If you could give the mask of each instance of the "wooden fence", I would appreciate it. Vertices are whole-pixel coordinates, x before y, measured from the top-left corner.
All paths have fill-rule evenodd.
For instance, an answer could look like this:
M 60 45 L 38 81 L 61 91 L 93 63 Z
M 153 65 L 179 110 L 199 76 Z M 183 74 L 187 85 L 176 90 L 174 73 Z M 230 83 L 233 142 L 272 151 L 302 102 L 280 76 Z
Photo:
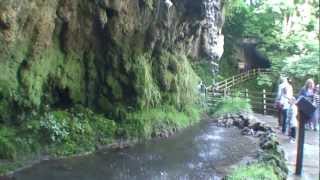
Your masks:
M 214 92 L 215 91 L 219 91 L 223 90 L 225 92 L 232 87 L 233 87 L 245 81 L 255 78 L 257 75 L 262 74 L 270 73 L 272 71 L 269 69 L 263 69 L 260 68 L 256 69 L 252 69 L 248 71 L 244 72 L 228 78 L 216 83 L 211 86 L 208 87 L 208 91 Z
M 264 89 L 260 91 L 250 91 L 247 89 L 243 89 L 245 90 L 232 90 L 224 91 L 226 90 L 220 91 L 215 91 L 215 93 L 208 93 L 207 96 L 207 102 L 209 106 L 213 106 L 218 102 L 222 100 L 227 97 L 236 98 L 234 97 L 239 97 L 247 99 L 250 103 L 252 108 L 255 112 L 258 112 L 264 114 L 275 114 L 278 110 L 274 107 L 274 103 L 276 96 L 276 92 L 269 92 Z
M 259 69 L 253 69 L 236 75 L 223 80 L 212 85 L 207 88 L 207 102 L 209 106 L 213 106 L 224 98 L 227 97 L 239 97 L 247 99 L 250 103 L 254 111 L 265 114 L 274 114 L 278 111 L 274 106 L 274 102 L 276 97 L 276 93 L 267 91 L 263 89 L 255 91 L 249 91 L 248 89 L 240 90 L 236 90 L 237 85 L 245 81 L 256 78 L 260 74 L 264 74 L 271 73 L 271 69 L 263 69 L 257 68 Z

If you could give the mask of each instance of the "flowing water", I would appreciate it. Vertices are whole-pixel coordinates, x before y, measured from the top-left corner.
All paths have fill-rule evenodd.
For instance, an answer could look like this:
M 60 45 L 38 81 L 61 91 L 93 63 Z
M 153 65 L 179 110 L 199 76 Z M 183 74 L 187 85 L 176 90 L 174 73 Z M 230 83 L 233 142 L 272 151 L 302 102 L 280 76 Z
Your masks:
M 231 169 L 230 167 L 247 157 L 255 154 L 257 149 L 255 140 L 240 135 L 240 131 L 235 128 L 228 129 L 217 127 L 212 122 L 203 122 L 166 139 L 156 139 L 124 149 L 118 150 L 106 150 L 87 156 L 58 160 L 54 160 L 44 161 L 30 168 L 21 171 L 14 174 L 15 179 L 20 180 L 128 180 L 165 180 L 169 179 L 188 180 L 200 180 L 219 179 L 227 173 Z

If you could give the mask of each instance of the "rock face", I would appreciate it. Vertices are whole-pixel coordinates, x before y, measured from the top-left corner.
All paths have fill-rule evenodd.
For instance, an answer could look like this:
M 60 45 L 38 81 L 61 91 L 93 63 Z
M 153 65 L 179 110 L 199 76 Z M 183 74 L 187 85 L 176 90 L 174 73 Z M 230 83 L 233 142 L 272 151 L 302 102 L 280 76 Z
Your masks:
M 218 0 L 110 0 L 0 0 L 0 70 L 2 74 L 0 78 L 0 120 L 11 119 L 10 114 L 20 114 L 21 110 L 40 108 L 46 106 L 67 107 L 76 104 L 80 104 L 104 111 L 108 111 L 116 106 L 135 106 L 139 101 L 138 97 L 142 94 L 140 88 L 146 84 L 139 84 L 141 77 L 134 70 L 133 65 L 141 65 L 139 58 L 145 54 L 150 54 L 150 58 L 144 62 L 150 66 L 151 75 L 161 92 L 171 90 L 161 87 L 161 79 L 156 79 L 162 71 L 155 70 L 163 65 L 166 72 L 170 71 L 174 78 L 177 73 L 174 68 L 182 64 L 181 60 L 165 63 L 160 57 L 164 51 L 174 54 L 183 54 L 194 59 L 205 58 L 213 62 L 217 62 L 223 51 L 223 37 L 221 30 L 223 24 L 222 9 L 223 4 Z M 168 84 L 176 84 L 173 80 Z M 147 67 L 144 71 L 149 72 Z
M 204 2 L 205 12 L 205 20 L 206 18 L 204 29 L 204 49 L 205 53 L 209 56 L 212 61 L 213 67 L 213 72 L 217 72 L 219 67 L 218 66 L 218 62 L 217 62 L 221 57 L 223 53 L 224 40 L 224 36 L 221 33 L 221 28 L 223 24 L 223 16 L 221 15 L 222 10 L 222 6 L 220 1 L 212 0 L 207 0 Z

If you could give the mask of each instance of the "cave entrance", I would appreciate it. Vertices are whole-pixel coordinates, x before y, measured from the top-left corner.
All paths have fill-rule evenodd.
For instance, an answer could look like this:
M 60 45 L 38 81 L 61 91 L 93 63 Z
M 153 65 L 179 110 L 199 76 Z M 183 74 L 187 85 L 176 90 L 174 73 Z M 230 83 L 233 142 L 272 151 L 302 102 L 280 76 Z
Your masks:
M 56 108 L 70 108 L 73 104 L 73 102 L 70 96 L 70 91 L 68 87 L 64 88 L 62 88 L 57 86 L 55 87 L 54 87 L 52 92 L 53 98 L 54 99 L 53 106 Z

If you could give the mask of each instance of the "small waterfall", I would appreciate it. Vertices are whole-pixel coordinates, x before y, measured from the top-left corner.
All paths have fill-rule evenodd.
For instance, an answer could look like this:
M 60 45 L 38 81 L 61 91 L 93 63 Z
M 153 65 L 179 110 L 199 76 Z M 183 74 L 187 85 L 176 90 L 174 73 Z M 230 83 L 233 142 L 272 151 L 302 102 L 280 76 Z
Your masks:
M 221 12 L 222 10 L 221 0 L 204 0 L 203 4 L 205 13 L 205 23 L 203 31 L 204 32 L 203 37 L 204 35 L 204 50 L 210 59 L 213 65 L 213 73 L 217 73 L 218 71 L 218 62 L 221 57 L 223 53 L 224 40 L 224 36 L 221 33 L 221 31 L 223 23 L 222 16 L 223 16 Z

